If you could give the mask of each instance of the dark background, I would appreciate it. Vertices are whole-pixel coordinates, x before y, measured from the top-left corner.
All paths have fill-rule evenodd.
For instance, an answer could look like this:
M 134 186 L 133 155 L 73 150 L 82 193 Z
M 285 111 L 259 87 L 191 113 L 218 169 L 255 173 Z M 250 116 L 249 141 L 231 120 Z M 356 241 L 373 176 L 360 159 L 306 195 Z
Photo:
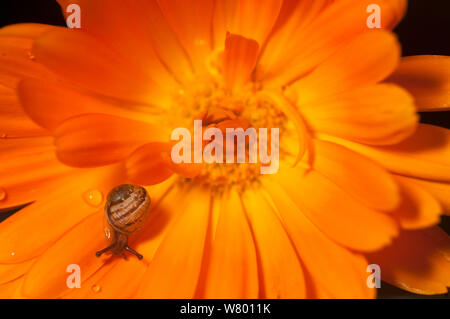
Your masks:
M 436 55 L 450 55 L 450 0 L 410 0 L 407 16 L 395 30 L 402 45 L 404 56 L 427 54 Z M 66 25 L 60 9 L 55 0 L 0 0 L 0 27 L 14 23 L 31 22 L 58 25 Z M 450 112 L 434 112 L 421 115 L 421 122 L 442 126 L 450 129 Z M 379 298 L 425 298 L 427 297 L 411 294 L 384 283 L 378 293 Z M 441 226 L 450 234 L 450 217 L 444 217 Z M 0 222 L 15 212 L 15 211 L 0 214 Z M 435 297 L 439 297 L 450 298 L 450 294 Z

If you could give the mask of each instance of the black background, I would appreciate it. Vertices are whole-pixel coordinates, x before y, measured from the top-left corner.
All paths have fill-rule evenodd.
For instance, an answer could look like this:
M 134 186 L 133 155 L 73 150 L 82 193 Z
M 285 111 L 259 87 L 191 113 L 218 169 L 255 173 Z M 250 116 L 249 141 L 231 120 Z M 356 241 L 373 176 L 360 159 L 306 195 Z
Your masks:
M 407 16 L 395 30 L 401 42 L 404 56 L 428 54 L 437 55 L 450 55 L 450 0 L 410 0 Z M 31 22 L 58 25 L 66 25 L 61 10 L 55 0 L 0 0 L 0 27 L 14 23 Z M 450 112 L 434 112 L 421 115 L 421 122 L 442 126 L 450 129 Z M 426 297 L 411 294 L 384 283 L 378 294 L 378 298 L 424 298 Z M 441 225 L 449 234 L 450 226 L 450 217 L 444 217 Z M 11 215 L 14 211 L 0 214 L 0 222 Z M 438 297 L 450 298 L 450 294 Z

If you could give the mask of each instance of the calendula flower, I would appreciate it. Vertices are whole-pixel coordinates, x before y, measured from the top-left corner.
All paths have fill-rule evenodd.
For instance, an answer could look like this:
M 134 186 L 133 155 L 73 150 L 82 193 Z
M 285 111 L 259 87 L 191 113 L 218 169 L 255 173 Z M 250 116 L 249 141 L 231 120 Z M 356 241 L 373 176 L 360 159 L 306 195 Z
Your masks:
M 135 0 L 131 1 L 59 0 L 64 9 L 72 2 L 81 5 L 81 30 L 33 24 L 11 25 L 0 30 L 0 209 L 30 204 L 0 224 L 0 295 L 4 297 L 125 298 L 371 298 L 377 293 L 367 285 L 368 264 L 379 264 L 382 279 L 410 291 L 427 294 L 445 293 L 450 283 L 449 237 L 436 226 L 442 213 L 450 213 L 450 133 L 446 129 L 418 123 L 418 111 L 448 109 L 450 61 L 447 57 L 421 56 L 401 59 L 399 42 L 390 31 L 404 16 L 406 0 L 379 0 L 382 29 L 367 28 L 367 8 L 373 1 L 335 0 Z M 280 169 L 274 174 L 263 175 L 257 168 L 262 164 L 175 164 L 171 159 L 170 131 L 180 127 L 192 128 L 194 120 L 202 120 L 204 127 L 231 128 L 278 128 Z M 152 200 L 149 222 L 130 238 L 130 245 L 145 257 L 141 260 L 105 254 L 97 259 L 95 252 L 109 245 L 103 210 L 109 190 L 125 182 L 145 186 Z M 81 289 L 69 289 L 67 268 L 77 264 L 81 270 Z

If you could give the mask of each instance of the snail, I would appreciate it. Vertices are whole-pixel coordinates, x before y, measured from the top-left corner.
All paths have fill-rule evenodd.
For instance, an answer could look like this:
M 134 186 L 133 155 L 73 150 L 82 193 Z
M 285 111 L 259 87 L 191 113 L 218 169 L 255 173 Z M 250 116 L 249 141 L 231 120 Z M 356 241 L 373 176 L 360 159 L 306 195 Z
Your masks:
M 113 231 L 113 243 L 109 246 L 97 252 L 95 256 L 99 257 L 104 253 L 110 251 L 115 255 L 119 255 L 126 259 L 125 251 L 129 252 L 141 260 L 144 257 L 128 246 L 128 236 L 136 232 L 143 226 L 149 215 L 151 200 L 144 187 L 128 184 L 118 186 L 111 190 L 107 197 L 107 201 L 105 207 L 105 216 L 107 222 Z

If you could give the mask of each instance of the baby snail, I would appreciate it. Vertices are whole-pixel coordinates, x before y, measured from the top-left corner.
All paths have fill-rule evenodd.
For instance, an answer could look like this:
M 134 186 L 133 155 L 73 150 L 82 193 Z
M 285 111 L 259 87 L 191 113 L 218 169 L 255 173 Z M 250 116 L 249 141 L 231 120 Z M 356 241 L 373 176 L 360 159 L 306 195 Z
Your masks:
M 110 251 L 115 255 L 119 255 L 126 259 L 125 250 L 135 255 L 139 260 L 144 257 L 128 246 L 128 236 L 141 228 L 147 219 L 150 211 L 151 200 L 145 188 L 134 185 L 127 184 L 118 186 L 111 190 L 107 197 L 107 201 L 105 207 L 105 216 L 107 222 L 113 231 L 113 244 L 95 253 L 98 258 L 104 253 Z

